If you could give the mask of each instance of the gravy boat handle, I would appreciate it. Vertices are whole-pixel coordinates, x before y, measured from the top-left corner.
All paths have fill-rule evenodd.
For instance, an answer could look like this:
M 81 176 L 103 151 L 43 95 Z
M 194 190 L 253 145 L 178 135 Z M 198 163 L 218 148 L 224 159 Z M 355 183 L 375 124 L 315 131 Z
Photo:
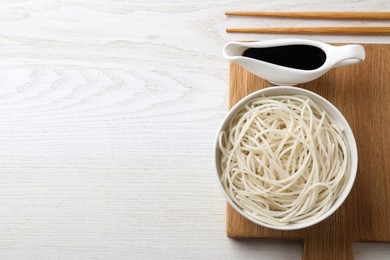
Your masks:
M 336 57 L 334 59 L 333 64 L 334 62 L 333 68 L 338 67 L 350 65 L 359 63 L 365 60 L 365 51 L 363 46 L 359 45 L 355 45 L 351 44 L 351 45 L 338 46 L 336 47 L 337 53 Z

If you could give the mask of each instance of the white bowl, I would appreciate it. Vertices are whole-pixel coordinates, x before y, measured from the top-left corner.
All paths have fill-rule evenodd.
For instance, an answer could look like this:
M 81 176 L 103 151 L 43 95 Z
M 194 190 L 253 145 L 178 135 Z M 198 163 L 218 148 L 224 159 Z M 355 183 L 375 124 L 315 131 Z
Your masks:
M 356 177 L 358 162 L 358 156 L 356 142 L 352 131 L 347 121 L 340 111 L 331 103 L 329 101 L 317 94 L 302 88 L 287 86 L 278 86 L 276 87 L 271 87 L 259 90 L 245 97 L 232 107 L 223 120 L 218 130 L 214 145 L 214 159 L 218 181 L 221 189 L 229 204 L 238 212 L 247 219 L 256 224 L 269 228 L 281 230 L 294 230 L 308 227 L 320 222 L 328 217 L 336 211 L 340 207 L 347 197 L 351 190 Z M 284 226 L 276 226 L 261 222 L 253 218 L 244 212 L 229 196 L 225 190 L 220 180 L 221 178 L 220 158 L 221 154 L 218 144 L 218 138 L 222 130 L 225 130 L 231 118 L 236 112 L 241 107 L 255 98 L 262 96 L 273 96 L 275 95 L 304 95 L 310 98 L 328 112 L 329 114 L 335 121 L 339 127 L 343 128 L 351 154 L 351 165 L 349 178 L 345 187 L 341 194 L 334 203 L 332 207 L 322 215 L 315 219 L 305 222 L 288 224 Z

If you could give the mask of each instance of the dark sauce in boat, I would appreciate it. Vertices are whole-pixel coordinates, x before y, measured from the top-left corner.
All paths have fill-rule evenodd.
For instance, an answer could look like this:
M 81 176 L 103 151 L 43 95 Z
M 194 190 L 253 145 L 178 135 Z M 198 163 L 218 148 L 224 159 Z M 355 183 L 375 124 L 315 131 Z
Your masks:
M 316 69 L 320 67 L 324 64 L 326 59 L 326 55 L 324 51 L 318 47 L 307 45 L 290 45 L 286 46 L 282 46 L 262 48 L 248 48 L 243 52 L 243 56 L 286 67 L 297 69 L 306 70 L 312 70 Z

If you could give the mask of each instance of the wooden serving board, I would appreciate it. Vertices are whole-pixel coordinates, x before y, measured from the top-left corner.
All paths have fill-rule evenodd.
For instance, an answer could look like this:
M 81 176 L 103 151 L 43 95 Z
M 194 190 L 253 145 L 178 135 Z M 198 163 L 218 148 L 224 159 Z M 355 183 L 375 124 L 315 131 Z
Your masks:
M 364 45 L 366 52 L 366 61 L 360 64 L 334 69 L 317 80 L 298 86 L 317 93 L 329 100 L 345 115 L 354 133 L 358 147 L 359 165 L 356 181 L 350 195 L 341 207 L 332 215 L 321 223 L 305 229 L 293 231 L 277 231 L 262 227 L 247 220 L 228 205 L 227 210 L 227 236 L 233 238 L 271 238 L 294 239 L 303 240 L 303 259 L 353 259 L 353 241 L 390 242 L 390 45 L 376 45 L 368 44 Z M 270 87 L 271 83 L 255 76 L 236 64 L 232 63 L 230 69 L 230 106 L 252 92 L 262 88 Z

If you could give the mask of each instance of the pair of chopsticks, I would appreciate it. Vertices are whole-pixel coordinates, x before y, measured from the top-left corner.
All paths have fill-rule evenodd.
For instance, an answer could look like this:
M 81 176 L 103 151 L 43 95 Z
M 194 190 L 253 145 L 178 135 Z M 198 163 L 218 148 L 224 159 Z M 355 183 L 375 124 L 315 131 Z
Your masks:
M 241 16 L 264 17 L 287 18 L 319 19 L 348 20 L 390 20 L 390 12 L 238 12 L 233 11 L 229 12 L 225 12 L 225 15 L 232 16 Z M 243 33 L 275 33 L 280 34 L 284 33 L 293 34 L 329 34 L 370 35 L 383 35 L 390 34 L 390 27 L 302 27 L 300 28 L 227 28 L 226 32 Z

